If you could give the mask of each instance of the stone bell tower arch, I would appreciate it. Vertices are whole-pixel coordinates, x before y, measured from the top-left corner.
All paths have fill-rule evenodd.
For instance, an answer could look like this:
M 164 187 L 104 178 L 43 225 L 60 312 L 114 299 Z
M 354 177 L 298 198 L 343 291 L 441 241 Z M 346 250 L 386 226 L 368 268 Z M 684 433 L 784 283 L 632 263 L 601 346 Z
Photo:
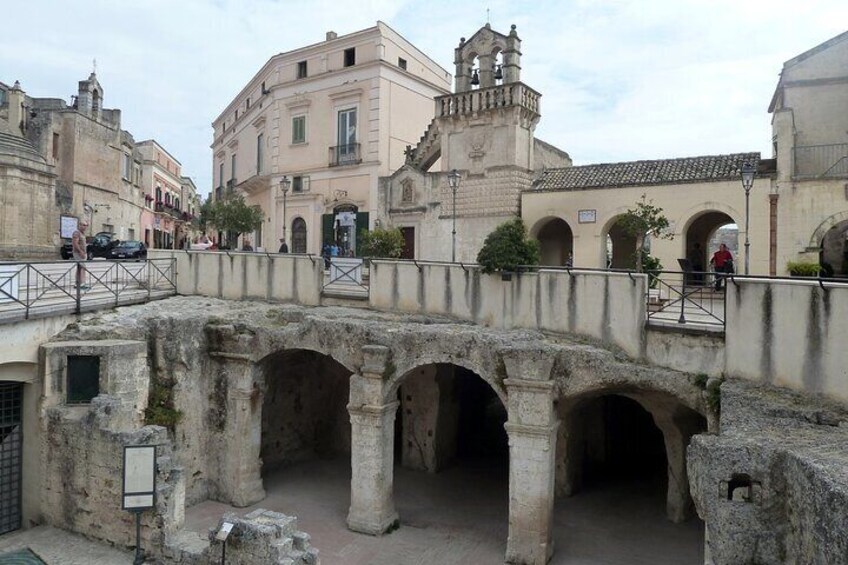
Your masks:
M 382 212 L 390 223 L 416 225 L 421 234 L 419 259 L 446 260 L 452 256 L 454 225 L 455 220 L 456 261 L 474 262 L 486 236 L 500 224 L 520 214 L 520 193 L 532 187 L 536 169 L 534 130 L 540 119 L 540 94 L 521 81 L 521 42 L 514 24 L 507 35 L 496 31 L 487 23 L 468 39 L 462 38 L 454 51 L 455 81 L 453 93 L 436 97 L 434 118 L 417 145 L 408 147 L 405 165 L 385 181 Z M 423 189 L 416 191 L 415 203 L 403 199 L 403 183 L 413 182 Z M 455 195 L 448 182 L 446 174 L 455 169 L 462 177 Z

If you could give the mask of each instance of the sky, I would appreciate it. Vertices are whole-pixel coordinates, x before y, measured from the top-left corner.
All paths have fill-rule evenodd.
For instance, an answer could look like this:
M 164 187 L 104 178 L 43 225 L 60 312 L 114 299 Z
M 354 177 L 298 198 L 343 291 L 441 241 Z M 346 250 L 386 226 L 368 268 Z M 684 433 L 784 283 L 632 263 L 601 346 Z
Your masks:
M 771 157 L 769 103 L 784 62 L 848 29 L 848 0 L 557 0 L 464 2 L 433 0 L 296 0 L 75 0 L 31 0 L 23 2 L 4 1 L 3 12 L 7 22 L 0 57 L 0 81 L 11 84 L 18 79 L 29 96 L 71 98 L 79 80 L 87 79 L 96 58 L 97 76 L 104 90 L 104 107 L 122 109 L 122 126 L 138 140 L 154 138 L 176 157 L 204 195 L 212 187 L 211 123 L 271 56 L 323 40 L 327 31 L 347 34 L 384 21 L 453 75 L 453 51 L 461 37 L 469 37 L 489 20 L 493 29 L 506 33 L 514 23 L 522 43 L 522 81 L 542 94 L 540 122 L 535 135 L 569 153 L 575 165 L 753 151 Z

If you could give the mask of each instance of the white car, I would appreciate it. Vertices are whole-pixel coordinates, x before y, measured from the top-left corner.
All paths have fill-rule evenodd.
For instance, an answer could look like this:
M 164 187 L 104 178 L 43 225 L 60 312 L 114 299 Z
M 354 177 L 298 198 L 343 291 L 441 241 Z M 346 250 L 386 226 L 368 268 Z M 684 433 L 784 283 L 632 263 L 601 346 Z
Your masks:
M 208 242 L 204 243 L 195 243 L 191 244 L 190 249 L 191 250 L 200 250 L 202 251 L 207 250 L 214 245 L 212 242 Z

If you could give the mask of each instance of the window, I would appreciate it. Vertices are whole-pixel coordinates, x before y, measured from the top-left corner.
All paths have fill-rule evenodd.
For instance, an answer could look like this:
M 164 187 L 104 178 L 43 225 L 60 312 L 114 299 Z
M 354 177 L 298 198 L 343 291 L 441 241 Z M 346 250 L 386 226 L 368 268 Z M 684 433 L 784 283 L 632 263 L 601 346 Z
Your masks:
M 357 154 L 356 133 L 356 108 L 338 111 L 338 118 L 337 145 L 333 159 L 333 165 L 351 164 L 357 162 L 358 158 Z
M 263 95 L 267 93 L 268 92 L 266 88 L 266 83 L 264 80 L 261 85 L 261 90 Z
M 222 125 L 222 136 L 226 131 L 226 122 L 224 121 Z
M 347 67 L 355 65 L 355 48 L 344 49 L 344 66 Z
M 96 356 L 69 356 L 67 358 L 67 404 L 87 404 L 99 394 L 100 366 L 100 358 Z
M 306 143 L 306 118 L 305 114 L 300 116 L 296 116 L 292 118 L 292 144 Z
M 53 159 L 58 159 L 59 155 L 59 146 L 60 134 L 54 132 L 52 138 L 53 143 L 52 144 L 52 155 Z
M 251 104 L 251 100 L 249 96 L 246 100 L 246 109 L 249 109 Z
M 219 180 L 218 186 L 220 187 L 224 186 L 224 163 L 222 160 L 220 164 L 219 162 L 219 169 L 218 182 Z
M 402 58 L 398 58 L 398 67 L 404 70 L 407 70 L 407 62 L 406 60 Z
M 307 68 L 307 61 L 302 61 L 297 63 L 297 78 L 300 79 L 308 77 Z
M 231 180 L 235 182 L 236 176 L 236 154 L 234 153 L 231 157 Z
M 235 115 L 234 120 L 238 120 L 239 111 L 237 108 L 235 111 Z
M 257 137 L 257 152 L 256 171 L 257 175 L 261 174 L 263 169 L 263 162 L 264 134 L 260 133 Z
M 127 232 L 128 236 L 127 239 L 131 241 L 136 239 L 135 234 L 135 229 L 131 228 L 128 228 Z
M 300 193 L 308 191 L 309 187 L 309 177 L 303 176 L 294 176 L 292 179 L 292 189 L 293 193 Z
M 133 166 L 132 162 L 132 158 L 129 154 L 124 154 L 122 175 L 122 178 L 128 181 L 131 180 L 132 176 Z

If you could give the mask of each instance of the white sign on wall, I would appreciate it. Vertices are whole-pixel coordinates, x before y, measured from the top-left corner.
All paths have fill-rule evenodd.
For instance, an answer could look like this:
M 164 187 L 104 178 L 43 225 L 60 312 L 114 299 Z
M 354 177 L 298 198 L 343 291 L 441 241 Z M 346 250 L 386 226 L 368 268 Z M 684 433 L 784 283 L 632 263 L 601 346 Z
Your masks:
M 73 234 L 78 228 L 78 218 L 71 216 L 60 215 L 60 238 L 72 238 Z
M 596 223 L 596 209 L 585 209 L 578 211 L 578 223 Z
M 153 507 L 155 503 L 155 476 L 156 446 L 124 446 L 123 485 L 122 510 L 141 510 Z

